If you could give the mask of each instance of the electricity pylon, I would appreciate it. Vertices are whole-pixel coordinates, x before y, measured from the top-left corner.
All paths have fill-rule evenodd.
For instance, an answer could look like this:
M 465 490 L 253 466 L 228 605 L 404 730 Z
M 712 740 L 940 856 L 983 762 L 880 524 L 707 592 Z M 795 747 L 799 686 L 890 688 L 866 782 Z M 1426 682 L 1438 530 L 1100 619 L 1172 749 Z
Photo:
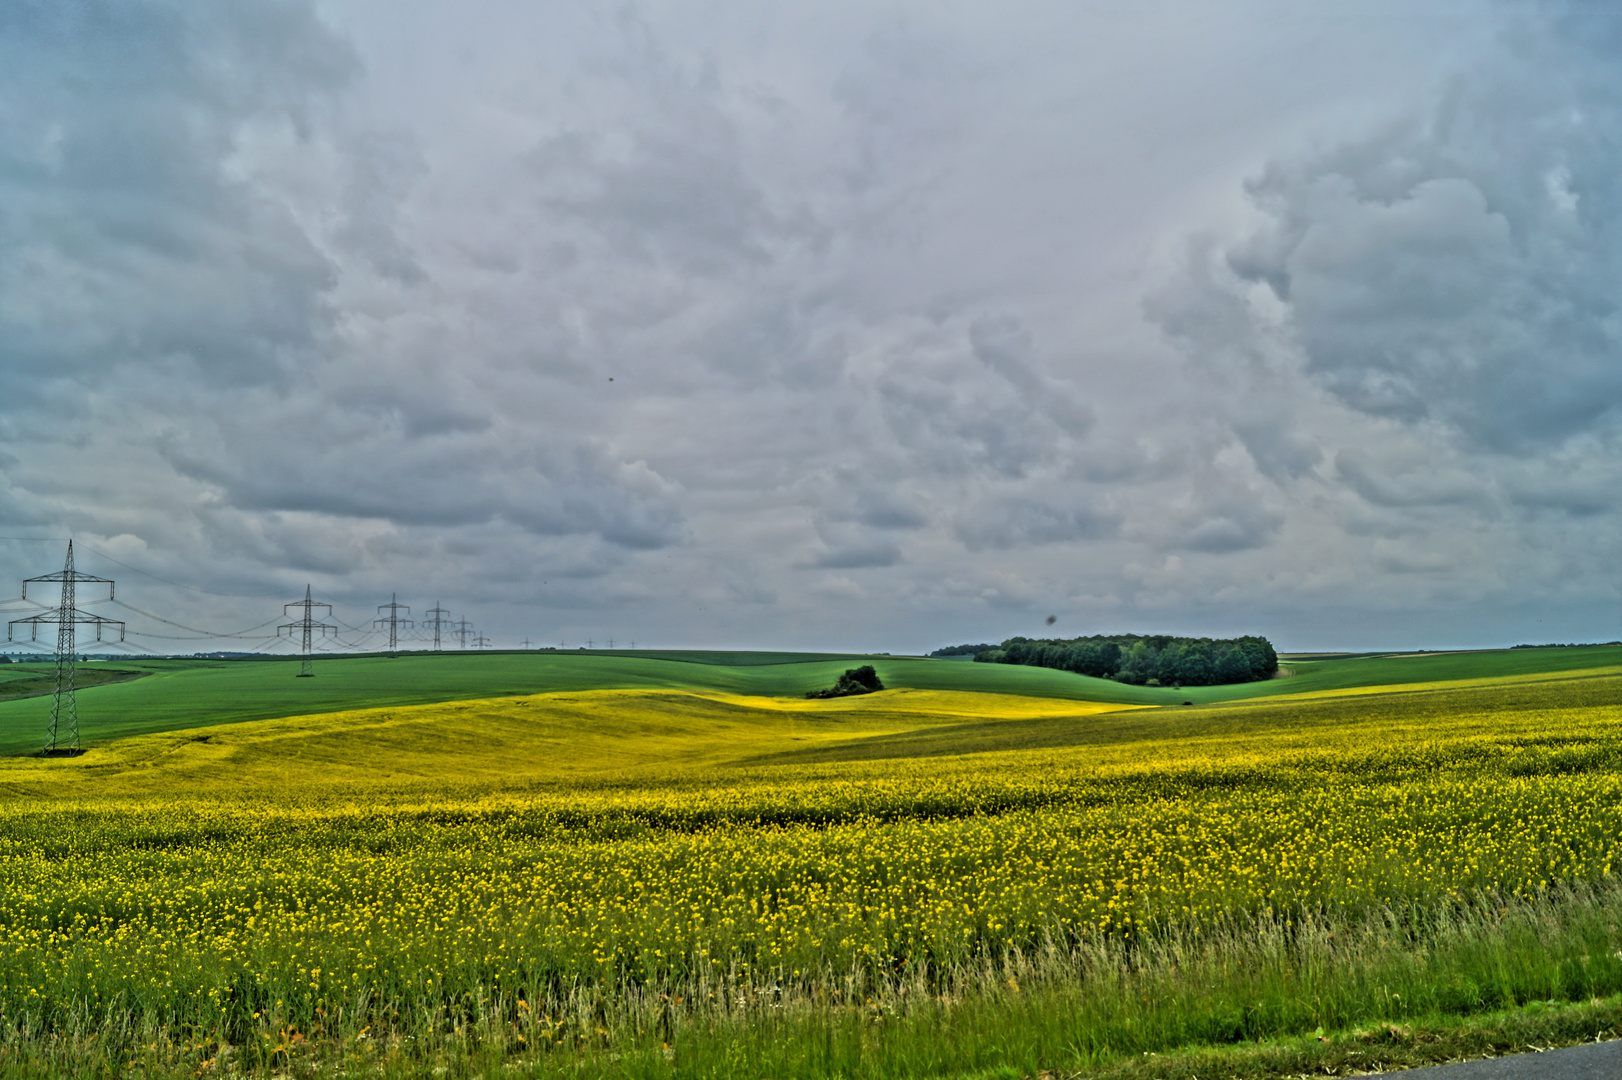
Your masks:
M 611 636 L 607 642 L 607 647 L 610 651 L 614 649 L 614 640 Z
M 441 630 L 453 625 L 448 618 L 449 611 L 440 607 L 436 601 L 435 607 L 428 610 L 424 623 L 425 627 L 431 628 L 433 632 L 433 651 L 441 651 Z
M 525 650 L 530 650 L 532 642 L 526 637 L 521 643 L 521 648 Z
M 52 710 L 41 756 L 73 755 L 80 752 L 76 698 L 76 626 L 95 625 L 97 642 L 102 640 L 104 627 L 116 625 L 120 632 L 120 642 L 125 641 L 125 623 L 81 611 L 76 606 L 76 583 L 81 582 L 109 584 L 109 601 L 114 598 L 115 583 L 110 579 L 77 572 L 74 567 L 73 546 L 69 540 L 64 571 L 27 579 L 23 583 L 23 599 L 29 583 L 59 583 L 61 591 L 56 611 L 23 619 L 11 620 L 8 624 L 8 641 L 12 640 L 14 628 L 19 625 L 30 625 L 30 640 L 36 640 L 40 625 L 56 624 L 57 630 L 55 681 Z
M 386 625 L 388 629 L 388 652 L 393 653 L 397 652 L 398 630 L 402 625 L 408 629 L 416 625 L 412 619 L 399 617 L 399 610 L 410 611 L 409 606 L 397 604 L 397 594 L 391 593 L 391 600 L 389 604 L 377 606 L 379 612 L 387 610 L 389 615 L 374 620 L 374 628 L 381 624 Z
M 297 677 L 313 677 L 311 650 L 313 634 L 318 631 L 324 636 L 336 636 L 337 626 L 317 621 L 313 615 L 314 608 L 325 608 L 330 616 L 332 605 L 313 601 L 308 583 L 305 600 L 284 605 L 284 615 L 290 615 L 292 609 L 299 608 L 304 613 L 292 622 L 277 627 L 279 637 L 284 631 L 290 639 L 295 629 L 301 633 L 302 655 L 301 669 Z
M 458 621 L 450 624 L 452 636 L 457 637 L 460 649 L 466 649 L 468 637 L 473 634 L 472 624 L 464 618 Z
M 474 640 L 474 647 L 477 649 L 483 649 L 492 647 L 491 640 L 482 634 L 478 634 Z

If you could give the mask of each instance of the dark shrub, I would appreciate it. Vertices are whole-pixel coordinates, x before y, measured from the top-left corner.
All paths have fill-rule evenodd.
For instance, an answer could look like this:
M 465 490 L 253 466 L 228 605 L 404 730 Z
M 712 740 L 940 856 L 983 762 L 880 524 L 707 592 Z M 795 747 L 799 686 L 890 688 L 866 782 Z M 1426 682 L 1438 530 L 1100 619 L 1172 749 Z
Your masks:
M 860 667 L 846 670 L 831 689 L 820 691 L 811 691 L 806 694 L 806 698 L 829 698 L 863 694 L 885 689 L 874 668 L 870 665 L 864 665 Z

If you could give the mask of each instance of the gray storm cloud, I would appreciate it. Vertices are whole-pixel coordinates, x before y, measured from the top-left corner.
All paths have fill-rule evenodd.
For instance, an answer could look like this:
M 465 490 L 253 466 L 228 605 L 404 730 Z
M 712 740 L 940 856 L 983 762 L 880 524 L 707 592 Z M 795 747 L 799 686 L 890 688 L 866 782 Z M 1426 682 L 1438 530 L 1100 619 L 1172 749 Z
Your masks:
M 1262 632 L 1299 647 L 1378 646 L 1418 626 L 1442 645 L 1517 639 L 1532 604 L 1554 604 L 1579 637 L 1605 636 L 1618 467 L 1618 25 L 1584 6 L 1370 4 L 1334 24 L 1284 2 L 1143 7 L 1127 17 L 1034 1 L 997 14 L 924 4 L 486 6 L 478 20 L 415 2 L 248 0 L 215 5 L 67 0 L 4 6 L 0 43 L 0 515 L 30 535 L 66 536 L 163 577 L 230 594 L 316 588 L 364 613 L 378 595 L 482 607 L 496 636 L 635 638 L 651 643 L 910 649 L 1031 632 L 1053 611 L 1074 631 Z M 164 593 L 187 618 L 234 620 L 243 599 Z M 0 570 L 40 573 L 33 549 L 0 547 Z
M 629 550 L 660 547 L 679 532 L 679 514 L 661 490 L 581 433 L 495 432 L 488 388 L 467 388 L 453 356 L 426 365 L 372 351 L 363 339 L 372 314 L 341 289 L 362 267 L 383 283 L 426 286 L 400 219 L 400 202 L 426 170 L 410 135 L 343 131 L 337 101 L 363 71 L 352 48 L 304 4 L 252 1 L 215 6 L 75 3 L 9 6 L 0 28 L 5 103 L 0 142 L 7 168 L 0 177 L 0 332 L 13 429 L 40 440 L 69 438 L 105 456 L 114 442 L 135 438 L 174 472 L 170 499 L 209 505 L 197 526 L 214 530 L 220 513 L 312 515 L 332 523 L 366 518 L 403 527 L 477 525 L 500 519 L 542 537 L 584 533 Z M 8 479 L 38 520 L 75 485 L 59 476 L 40 484 L 15 469 Z M 164 415 L 147 436 L 119 429 L 135 400 Z M 333 163 L 328 176 L 286 168 L 301 158 Z M 310 557 L 312 569 L 356 563 Z M 67 464 L 69 473 L 98 469 L 94 460 Z M 80 520 L 97 518 L 97 506 L 80 505 Z
M 1587 432 L 1613 431 L 1622 399 L 1619 233 L 1622 205 L 1616 145 L 1621 76 L 1590 34 L 1601 21 L 1596 10 L 1582 19 L 1582 37 L 1560 21 L 1524 42 L 1525 55 L 1501 57 L 1488 71 L 1463 75 L 1431 112 L 1315 158 L 1273 166 L 1247 189 L 1269 224 L 1226 254 L 1229 267 L 1242 281 L 1263 283 L 1287 306 L 1308 375 L 1353 409 L 1410 423 L 1431 420 L 1452 427 L 1479 447 L 1510 453 L 1534 453 Z
M 257 3 L 211 6 L 22 2 L 0 14 L 0 150 L 5 166 L 0 178 L 0 332 L 6 341 L 3 376 L 12 395 L 38 394 L 38 383 L 60 378 L 95 378 L 118 366 L 163 367 L 187 376 L 230 384 L 279 378 L 318 351 L 334 269 L 282 205 L 228 174 L 237 139 L 249 126 L 308 128 L 316 111 L 356 73 L 352 53 L 303 7 Z

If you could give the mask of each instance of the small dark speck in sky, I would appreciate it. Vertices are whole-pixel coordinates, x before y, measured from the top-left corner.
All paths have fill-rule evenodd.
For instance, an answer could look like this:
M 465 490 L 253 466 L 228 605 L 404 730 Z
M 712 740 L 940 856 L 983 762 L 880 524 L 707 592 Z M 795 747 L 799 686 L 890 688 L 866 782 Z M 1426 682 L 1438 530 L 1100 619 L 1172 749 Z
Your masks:
M 1049 615 L 1046 619 L 1046 624 L 1050 626 L 1054 625 L 1056 623 L 1057 619 L 1056 615 Z

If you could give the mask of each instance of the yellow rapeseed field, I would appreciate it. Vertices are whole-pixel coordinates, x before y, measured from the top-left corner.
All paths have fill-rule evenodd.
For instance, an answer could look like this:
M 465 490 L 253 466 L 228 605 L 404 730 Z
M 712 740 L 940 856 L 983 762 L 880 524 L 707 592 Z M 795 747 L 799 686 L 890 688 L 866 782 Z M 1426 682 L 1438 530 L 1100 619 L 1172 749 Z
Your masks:
M 548 1001 L 581 986 L 717 995 L 739 986 L 861 987 L 914 970 L 946 971 L 1006 954 L 1108 936 L 1122 941 L 1260 912 L 1286 917 L 1462 903 L 1484 895 L 1526 896 L 1615 874 L 1622 826 L 1622 712 L 1611 677 L 1282 700 L 1203 709 L 1135 710 L 1054 700 L 909 691 L 817 702 L 664 691 L 586 692 L 296 718 L 132 739 L 69 761 L 5 760 L 0 773 L 0 1013 L 9 1024 L 135 1010 L 178 1032 L 360 1032 L 401 1031 L 415 1012 L 461 1001 Z M 575 1040 L 591 1018 L 526 1015 L 528 1040 Z

